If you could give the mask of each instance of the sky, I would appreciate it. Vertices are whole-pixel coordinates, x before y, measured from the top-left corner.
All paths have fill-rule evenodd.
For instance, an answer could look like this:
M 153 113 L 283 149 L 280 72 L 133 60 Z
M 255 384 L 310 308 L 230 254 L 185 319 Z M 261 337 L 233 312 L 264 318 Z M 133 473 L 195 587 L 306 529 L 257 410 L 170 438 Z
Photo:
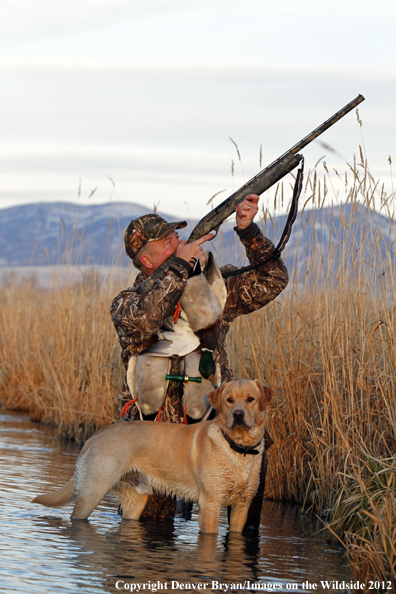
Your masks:
M 217 0 L 0 0 L 0 74 L 1 78 L 0 159 L 0 208 L 33 202 L 61 201 L 93 204 L 114 201 L 135 202 L 183 218 L 198 218 L 209 211 L 208 200 L 219 191 L 216 202 L 225 198 L 260 170 L 260 149 L 264 167 L 360 93 L 366 97 L 359 109 L 361 128 L 353 111 L 320 138 L 303 151 L 307 167 L 312 169 L 322 156 L 330 169 L 345 170 L 362 144 L 372 175 L 383 182 L 388 193 L 393 192 L 389 156 L 396 160 L 396 44 L 394 30 L 396 3 L 392 0 L 356 1 Z

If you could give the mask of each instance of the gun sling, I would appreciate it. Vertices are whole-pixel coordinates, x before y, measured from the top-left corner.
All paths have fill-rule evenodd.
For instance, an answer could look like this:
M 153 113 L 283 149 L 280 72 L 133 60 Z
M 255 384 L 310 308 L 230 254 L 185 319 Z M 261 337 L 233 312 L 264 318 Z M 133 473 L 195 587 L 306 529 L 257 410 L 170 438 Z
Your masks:
M 292 201 L 285 227 L 278 243 L 272 254 L 261 262 L 257 264 L 251 265 L 227 272 L 223 273 L 222 275 L 224 279 L 241 274 L 260 267 L 269 261 L 274 259 L 279 258 L 290 237 L 293 225 L 296 219 L 298 210 L 298 202 L 302 190 L 304 167 L 304 159 L 302 159 L 301 166 L 298 170 L 294 187 Z

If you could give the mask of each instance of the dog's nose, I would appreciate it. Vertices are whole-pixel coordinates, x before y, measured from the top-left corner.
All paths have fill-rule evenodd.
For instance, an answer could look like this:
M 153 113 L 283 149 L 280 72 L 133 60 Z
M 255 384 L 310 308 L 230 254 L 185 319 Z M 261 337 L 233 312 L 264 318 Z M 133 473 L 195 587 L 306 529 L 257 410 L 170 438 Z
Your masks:
M 233 417 L 236 423 L 243 421 L 245 414 L 245 412 L 244 411 L 240 409 L 235 409 L 237 410 L 233 411 Z

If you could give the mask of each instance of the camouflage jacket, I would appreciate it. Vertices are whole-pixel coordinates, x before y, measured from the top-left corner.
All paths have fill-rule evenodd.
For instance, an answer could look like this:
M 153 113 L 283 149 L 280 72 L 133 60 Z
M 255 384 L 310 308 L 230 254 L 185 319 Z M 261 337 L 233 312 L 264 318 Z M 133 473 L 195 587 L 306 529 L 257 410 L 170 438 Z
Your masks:
M 141 284 L 145 278 L 142 272 L 138 275 L 133 286 L 122 291 L 113 301 L 111 307 L 111 316 L 117 332 L 122 352 L 122 360 L 126 368 L 130 357 L 148 348 L 157 341 L 157 333 L 169 316 L 173 314 L 191 271 L 189 263 L 181 259 L 177 258 L 149 293 L 136 294 L 135 288 Z M 226 338 L 231 323 L 236 317 L 258 310 L 277 297 L 286 286 L 288 281 L 287 270 L 281 258 L 275 258 L 267 262 L 260 267 L 226 279 L 227 297 L 218 342 L 218 346 L 214 354 L 216 360 L 220 363 L 223 382 L 233 380 L 233 373 L 229 366 L 228 355 L 226 349 Z M 246 230 L 236 231 L 245 248 L 247 256 L 251 264 L 257 264 L 269 257 L 274 250 L 274 246 L 271 241 L 264 237 L 256 224 L 252 223 Z M 124 401 L 130 399 L 129 389 L 125 380 L 124 385 Z M 237 269 L 230 264 L 221 268 L 222 273 Z

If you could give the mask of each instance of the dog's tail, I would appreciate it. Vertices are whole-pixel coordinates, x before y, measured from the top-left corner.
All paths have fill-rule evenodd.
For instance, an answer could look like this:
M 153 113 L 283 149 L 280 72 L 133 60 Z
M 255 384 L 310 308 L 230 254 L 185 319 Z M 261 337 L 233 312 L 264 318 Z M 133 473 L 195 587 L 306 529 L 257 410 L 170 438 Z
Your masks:
M 50 507 L 61 507 L 67 505 L 75 500 L 75 494 L 76 476 L 74 475 L 66 485 L 60 489 L 51 493 L 46 494 L 37 496 L 33 499 L 32 503 L 38 503 Z

